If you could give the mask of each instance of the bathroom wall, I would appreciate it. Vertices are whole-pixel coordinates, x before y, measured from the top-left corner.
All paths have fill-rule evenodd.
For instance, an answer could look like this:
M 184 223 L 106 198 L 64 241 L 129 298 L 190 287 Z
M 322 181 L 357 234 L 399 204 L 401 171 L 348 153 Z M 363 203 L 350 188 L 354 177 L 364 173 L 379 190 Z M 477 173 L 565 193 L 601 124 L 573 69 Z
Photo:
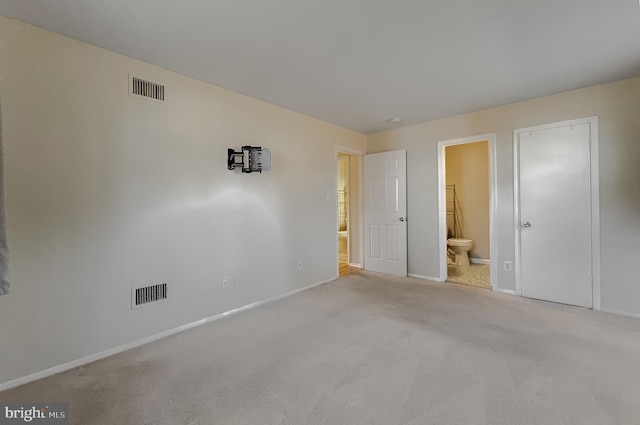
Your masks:
M 458 201 L 457 209 L 462 231 L 461 237 L 474 240 L 474 244 L 469 254 L 473 258 L 490 260 L 489 222 L 490 210 L 489 169 L 488 142 L 479 142 L 445 147 L 446 168 L 446 185 L 455 184 Z
M 2 107 L 8 247 L 10 251 L 11 293 L 0 297 L 0 384 L 242 306 L 336 277 L 336 145 L 366 152 L 366 139 L 364 135 L 0 16 L 0 93 Z M 227 149 L 247 144 L 269 147 L 273 155 L 271 172 L 244 174 L 227 170 Z M 133 311 L 130 306 L 131 286 L 168 282 L 169 301 Z M 127 95 L 129 74 L 166 84 L 167 104 L 163 104 Z M 221 277 L 240 275 L 240 284 L 221 288 Z M 297 270 L 298 261 L 303 260 L 303 270 Z
M 350 191 L 348 186 L 349 182 L 348 180 L 349 176 L 349 159 L 348 155 L 340 153 L 338 156 L 338 197 L 340 202 L 339 192 L 343 190 L 345 194 L 343 199 L 347 204 L 340 215 L 341 208 L 339 205 L 339 217 L 338 230 L 346 230 L 348 227 L 348 223 L 350 218 L 349 201 Z

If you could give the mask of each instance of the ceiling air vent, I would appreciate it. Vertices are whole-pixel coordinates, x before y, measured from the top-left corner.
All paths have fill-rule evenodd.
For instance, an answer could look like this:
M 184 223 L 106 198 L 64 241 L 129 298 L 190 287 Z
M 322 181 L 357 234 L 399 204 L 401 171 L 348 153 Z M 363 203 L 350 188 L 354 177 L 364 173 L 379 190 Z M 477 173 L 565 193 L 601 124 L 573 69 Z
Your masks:
M 166 102 L 165 97 L 165 85 L 160 84 L 149 81 L 130 75 L 129 78 L 129 91 L 130 95 L 143 97 L 149 99 L 164 103 Z
M 132 309 L 138 308 L 147 305 L 161 302 L 167 300 L 167 283 L 163 283 L 141 287 L 132 287 L 131 296 L 132 297 L 131 301 Z

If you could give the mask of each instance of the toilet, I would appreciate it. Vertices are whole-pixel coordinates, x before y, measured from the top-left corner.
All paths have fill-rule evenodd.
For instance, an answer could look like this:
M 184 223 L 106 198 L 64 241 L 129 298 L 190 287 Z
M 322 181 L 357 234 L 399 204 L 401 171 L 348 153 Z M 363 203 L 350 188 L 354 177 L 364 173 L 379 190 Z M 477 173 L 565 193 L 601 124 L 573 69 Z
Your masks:
M 453 238 L 447 239 L 448 248 L 454 252 L 455 256 L 454 265 L 463 266 L 469 266 L 470 264 L 468 255 L 468 251 L 472 248 L 473 244 L 473 240 L 467 239 Z

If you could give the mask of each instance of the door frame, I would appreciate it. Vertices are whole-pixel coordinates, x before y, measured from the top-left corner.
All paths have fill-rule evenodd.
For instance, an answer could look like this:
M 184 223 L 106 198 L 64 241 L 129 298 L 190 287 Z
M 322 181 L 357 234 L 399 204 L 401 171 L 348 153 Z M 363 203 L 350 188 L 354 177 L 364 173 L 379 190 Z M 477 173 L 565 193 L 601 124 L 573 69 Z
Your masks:
M 495 225 L 497 194 L 496 161 L 496 133 L 489 133 L 461 138 L 439 141 L 437 145 L 438 191 L 439 262 L 439 282 L 445 282 L 447 277 L 447 254 L 446 197 L 446 172 L 445 153 L 446 147 L 451 146 L 487 141 L 488 145 L 489 175 L 489 206 L 490 210 L 489 225 L 490 261 L 490 283 L 493 290 L 498 290 L 497 277 L 497 248 L 495 231 L 496 227 Z
M 339 277 L 338 250 L 339 239 L 338 234 L 338 226 L 339 222 L 338 211 L 339 206 L 338 191 L 338 154 L 342 153 L 357 157 L 359 169 L 359 180 L 358 184 L 360 196 L 357 205 L 357 214 L 359 218 L 359 237 L 357 241 L 359 249 L 359 256 L 357 264 L 353 261 L 357 260 L 352 258 L 350 245 L 354 240 L 351 235 L 352 229 L 351 223 L 347 223 L 348 239 L 348 264 L 353 267 L 364 268 L 364 259 L 363 255 L 364 243 L 363 202 L 363 193 L 364 189 L 363 158 L 366 152 L 361 151 L 336 145 L 334 152 L 334 161 L 335 167 L 334 171 L 335 179 L 335 218 L 334 226 L 335 232 L 335 244 L 336 250 L 335 254 L 336 264 L 336 277 Z M 349 186 L 353 183 L 349 180 Z M 351 215 L 347 215 L 351 221 Z
M 516 295 L 522 296 L 521 263 L 520 191 L 519 170 L 519 134 L 528 132 L 575 125 L 590 124 L 590 168 L 591 200 L 591 242 L 592 286 L 592 310 L 601 310 L 600 263 L 600 239 L 599 160 L 598 137 L 598 116 L 582 118 L 516 129 L 513 132 L 513 182 L 514 218 L 513 222 L 514 228 L 514 255 L 515 291 Z

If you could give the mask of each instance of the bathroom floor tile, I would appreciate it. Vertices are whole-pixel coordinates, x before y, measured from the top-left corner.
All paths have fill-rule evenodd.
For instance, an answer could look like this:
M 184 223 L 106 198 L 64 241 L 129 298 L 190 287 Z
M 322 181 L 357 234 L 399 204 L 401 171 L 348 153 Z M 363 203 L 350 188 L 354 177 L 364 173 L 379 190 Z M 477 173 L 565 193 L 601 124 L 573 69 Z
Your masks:
M 481 264 L 473 264 L 470 266 L 464 266 L 448 265 L 447 270 L 448 274 L 447 281 L 455 283 L 491 289 L 490 280 L 490 266 Z

